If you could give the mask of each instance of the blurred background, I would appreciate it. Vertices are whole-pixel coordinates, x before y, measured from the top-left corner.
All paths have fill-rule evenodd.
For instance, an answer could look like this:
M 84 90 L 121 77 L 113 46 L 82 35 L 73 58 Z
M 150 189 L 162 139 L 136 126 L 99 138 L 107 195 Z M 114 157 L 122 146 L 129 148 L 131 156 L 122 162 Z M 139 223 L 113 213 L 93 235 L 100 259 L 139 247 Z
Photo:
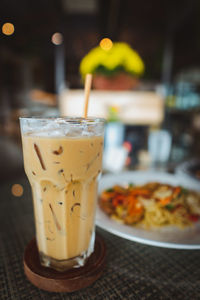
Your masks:
M 22 152 L 18 117 L 23 116 L 55 116 L 60 114 L 66 116 L 81 115 L 83 98 L 84 68 L 84 63 L 93 74 L 93 86 L 89 111 L 89 116 L 98 115 L 107 119 L 105 142 L 104 171 L 117 172 L 127 168 L 136 169 L 157 168 L 172 172 L 185 161 L 198 160 L 200 153 L 200 4 L 199 0 L 153 1 L 111 0 L 41 0 L 27 1 L 1 0 L 0 5 L 1 16 L 0 27 L 0 180 L 15 178 L 23 174 Z M 107 59 L 107 66 L 104 58 L 99 62 L 100 54 L 93 52 L 93 58 L 87 56 L 95 47 L 105 55 L 109 54 L 112 59 Z M 122 47 L 114 53 L 116 43 L 134 49 L 135 58 Z M 140 69 L 134 68 L 140 65 Z M 121 60 L 122 51 L 124 56 Z

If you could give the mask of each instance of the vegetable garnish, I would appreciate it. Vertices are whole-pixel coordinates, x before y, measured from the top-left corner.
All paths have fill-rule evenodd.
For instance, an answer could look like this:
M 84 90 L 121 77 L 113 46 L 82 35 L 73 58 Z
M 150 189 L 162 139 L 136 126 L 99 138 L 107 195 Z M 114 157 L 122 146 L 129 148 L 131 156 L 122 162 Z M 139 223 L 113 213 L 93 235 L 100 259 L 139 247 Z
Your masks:
M 110 216 L 114 219 L 126 224 L 133 225 L 140 225 L 147 228 L 170 225 L 174 225 L 182 228 L 186 226 L 189 226 L 200 219 L 200 195 L 196 192 L 191 191 L 179 186 L 172 186 L 168 184 L 154 182 L 138 186 L 130 183 L 126 186 L 127 187 L 116 185 L 103 191 L 100 196 L 99 202 L 102 209 Z

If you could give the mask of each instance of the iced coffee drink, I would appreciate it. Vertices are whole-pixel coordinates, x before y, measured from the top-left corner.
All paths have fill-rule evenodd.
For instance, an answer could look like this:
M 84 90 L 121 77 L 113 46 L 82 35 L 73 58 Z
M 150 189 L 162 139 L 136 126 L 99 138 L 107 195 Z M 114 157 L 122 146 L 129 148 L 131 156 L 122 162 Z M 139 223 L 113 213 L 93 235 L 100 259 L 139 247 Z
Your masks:
M 103 134 L 104 121 L 102 119 L 60 118 L 50 118 L 44 119 L 36 118 L 20 118 L 22 137 L 24 164 L 25 170 L 32 188 L 36 229 L 37 244 L 40 255 L 41 264 L 61 271 L 69 268 L 82 266 L 93 251 L 95 235 L 94 228 L 95 208 L 96 204 L 98 179 L 101 173 L 102 164 Z

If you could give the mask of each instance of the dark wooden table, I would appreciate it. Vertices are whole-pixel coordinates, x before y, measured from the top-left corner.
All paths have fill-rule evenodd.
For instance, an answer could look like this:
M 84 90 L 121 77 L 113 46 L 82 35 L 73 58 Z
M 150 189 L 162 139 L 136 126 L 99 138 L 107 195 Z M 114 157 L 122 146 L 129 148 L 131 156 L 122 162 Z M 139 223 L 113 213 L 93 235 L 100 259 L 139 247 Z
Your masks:
M 65 293 L 51 293 L 40 290 L 29 283 L 24 274 L 22 260 L 24 249 L 27 244 L 34 235 L 34 228 L 31 193 L 27 179 L 24 177 L 17 180 L 1 184 L 0 189 L 0 279 L 0 299 L 26 300 L 65 299 L 89 300 L 96 299 L 139 299 L 182 299 L 200 299 L 200 251 L 188 250 L 177 250 L 153 247 L 136 243 L 123 239 L 97 228 L 97 230 L 103 237 L 107 247 L 107 264 L 104 272 L 101 278 L 96 281 L 93 285 L 80 291 L 69 294 Z M 12 195 L 11 190 L 13 183 L 18 183 L 22 185 L 24 189 L 24 194 L 20 197 L 16 197 Z

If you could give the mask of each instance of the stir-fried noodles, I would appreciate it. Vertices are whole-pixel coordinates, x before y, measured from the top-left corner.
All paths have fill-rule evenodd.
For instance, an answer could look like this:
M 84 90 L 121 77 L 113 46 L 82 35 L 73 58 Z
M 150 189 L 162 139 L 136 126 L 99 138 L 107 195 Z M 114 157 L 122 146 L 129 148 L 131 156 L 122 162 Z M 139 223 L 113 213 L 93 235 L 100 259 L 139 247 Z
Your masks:
M 131 184 L 126 187 L 116 185 L 111 188 L 106 190 L 101 193 L 99 201 L 101 209 L 114 219 L 122 223 L 130 225 L 140 225 L 146 228 L 161 227 L 161 226 L 172 225 L 182 228 L 189 226 L 198 221 L 200 217 L 200 196 L 197 192 L 191 191 L 180 186 L 173 186 L 166 184 L 155 182 L 135 186 Z

